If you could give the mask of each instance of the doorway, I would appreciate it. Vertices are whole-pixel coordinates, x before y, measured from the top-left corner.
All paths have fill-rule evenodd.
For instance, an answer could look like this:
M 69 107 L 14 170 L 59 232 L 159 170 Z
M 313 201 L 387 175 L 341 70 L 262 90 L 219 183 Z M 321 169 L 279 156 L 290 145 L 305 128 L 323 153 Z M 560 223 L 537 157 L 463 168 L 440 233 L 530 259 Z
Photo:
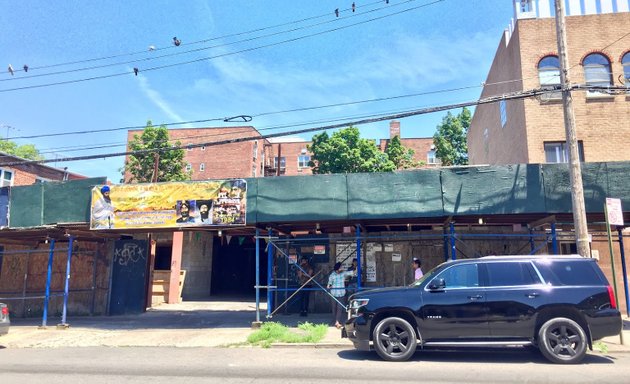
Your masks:
M 240 238 L 236 236 L 232 237 L 228 240 L 227 236 L 215 238 L 213 245 L 212 277 L 211 288 L 212 295 L 234 296 L 251 298 L 255 297 L 256 273 L 256 244 L 252 237 Z M 260 285 L 266 285 L 267 277 L 267 255 L 265 251 L 266 243 L 262 240 L 258 240 L 260 243 Z M 267 293 L 266 293 L 261 292 L 261 296 Z

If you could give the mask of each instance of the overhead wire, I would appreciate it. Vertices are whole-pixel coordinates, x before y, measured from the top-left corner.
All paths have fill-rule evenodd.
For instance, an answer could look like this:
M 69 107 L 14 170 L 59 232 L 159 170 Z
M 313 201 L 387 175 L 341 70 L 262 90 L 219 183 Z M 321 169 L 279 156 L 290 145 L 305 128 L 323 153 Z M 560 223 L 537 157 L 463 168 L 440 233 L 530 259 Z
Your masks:
M 300 23 L 307 21 L 314 20 L 330 16 L 330 12 L 327 13 L 308 17 L 279 24 L 258 28 L 246 31 L 209 38 L 186 43 L 186 42 L 181 43 L 180 46 L 185 46 L 206 43 L 212 41 L 234 37 L 263 31 Z M 33 70 L 50 68 L 93 62 L 128 56 L 132 56 L 141 54 L 145 54 L 149 51 L 145 48 L 144 50 L 110 55 L 67 62 L 37 66 L 32 66 L 28 67 L 29 70 Z M 164 50 L 177 49 L 177 47 L 172 45 L 162 47 L 152 47 L 151 51 L 159 51 Z M 363 7 L 378 4 L 383 2 L 379 0 L 360 7 Z M 16 69 L 15 72 L 25 71 L 24 70 Z M 399 4 L 392 4 L 393 7 Z
M 399 119 L 425 114 L 472 106 L 494 103 L 503 100 L 510 100 L 527 98 L 550 92 L 548 89 L 533 89 L 533 90 L 513 92 L 501 95 L 488 97 L 472 101 L 427 108 L 418 109 L 406 112 L 371 118 L 357 120 L 345 123 L 334 124 L 284 132 L 274 133 L 263 135 L 251 136 L 199 143 L 189 144 L 182 146 L 173 146 L 166 148 L 155 148 L 133 151 L 128 151 L 104 154 L 79 156 L 62 158 L 38 160 L 29 160 L 0 163 L 0 166 L 11 166 L 29 164 L 38 164 L 54 162 L 64 162 L 88 160 L 133 155 L 140 155 L 144 154 L 191 148 L 206 147 L 279 137 L 326 130 L 346 127 L 347 125 L 357 126 L 386 120 Z
M 285 44 L 297 41 L 354 27 L 386 18 L 398 15 L 445 1 L 446 0 L 433 0 L 433 1 L 384 15 L 330 29 L 275 42 L 258 46 L 196 59 L 192 60 L 162 65 L 147 68 L 143 68 L 140 72 L 147 72 L 154 71 L 201 62 L 234 55 Z M 130 71 L 101 75 L 78 79 L 69 80 L 11 88 L 4 89 L 0 89 L 0 93 L 62 85 L 70 84 L 116 77 L 132 74 L 134 74 L 133 70 Z M 417 0 L 407 0 L 408 2 Z

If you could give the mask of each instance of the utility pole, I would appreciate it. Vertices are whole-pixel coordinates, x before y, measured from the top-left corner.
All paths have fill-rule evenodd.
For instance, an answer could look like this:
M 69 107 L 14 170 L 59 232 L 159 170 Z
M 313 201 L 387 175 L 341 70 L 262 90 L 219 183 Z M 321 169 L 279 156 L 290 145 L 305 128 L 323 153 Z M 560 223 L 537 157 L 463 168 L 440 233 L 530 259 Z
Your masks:
M 569 168 L 571 188 L 572 204 L 577 250 L 582 257 L 591 257 L 586 216 L 584 195 L 580 161 L 579 156 L 577 136 L 575 128 L 575 120 L 572 102 L 571 87 L 570 83 L 565 21 L 564 0 L 555 0 L 556 24 L 557 41 L 560 65 L 560 70 L 566 139 L 569 157 Z

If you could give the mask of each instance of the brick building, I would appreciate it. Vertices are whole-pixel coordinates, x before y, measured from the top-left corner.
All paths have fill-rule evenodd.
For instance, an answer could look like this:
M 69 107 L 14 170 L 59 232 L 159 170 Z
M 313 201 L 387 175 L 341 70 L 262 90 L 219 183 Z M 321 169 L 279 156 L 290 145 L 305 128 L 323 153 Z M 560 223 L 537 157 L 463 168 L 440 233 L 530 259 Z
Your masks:
M 39 182 L 58 181 L 65 181 L 70 180 L 85 179 L 86 176 L 70 172 L 65 169 L 54 168 L 43 164 L 29 163 L 16 165 L 0 165 L 0 187 L 31 185 Z M 27 161 L 25 159 L 8 154 L 0 152 L 0 164 L 8 164 Z
M 475 111 L 468 134 L 469 162 L 474 164 L 556 163 L 568 162 L 561 93 L 551 92 L 540 97 L 506 101 L 478 106 Z M 630 40 L 627 35 L 630 24 L 630 2 L 626 0 L 568 0 L 566 23 L 568 56 L 570 80 L 574 84 L 609 86 L 630 86 Z M 481 98 L 518 91 L 557 86 L 560 82 L 553 0 L 514 0 L 516 22 L 504 33 L 496 53 L 481 95 Z M 630 160 L 630 152 L 627 147 L 630 137 L 630 93 L 576 90 L 572 92 L 577 136 L 581 160 L 590 162 Z
M 308 165 L 312 154 L 307 150 L 311 142 L 295 137 L 285 137 L 265 139 L 253 126 L 242 126 L 240 127 L 230 127 L 175 129 L 169 130 L 169 137 L 173 142 L 180 141 L 181 145 L 188 148 L 185 153 L 185 160 L 188 164 L 188 169 L 192 171 L 192 180 L 277 176 L 311 175 L 313 170 Z M 435 151 L 433 145 L 433 137 L 427 138 L 400 138 L 403 145 L 414 150 L 414 159 L 423 162 L 428 166 L 439 165 L 439 160 L 435 158 Z M 382 139 L 377 145 L 383 152 L 387 147 L 389 140 L 396 135 L 400 136 L 400 123 L 393 120 L 390 124 L 390 139 Z M 199 144 L 236 138 L 252 138 L 254 139 L 241 142 L 208 146 L 194 146 Z M 135 135 L 140 135 L 143 130 L 129 130 L 127 140 L 129 144 Z M 129 180 L 129 174 L 124 178 Z

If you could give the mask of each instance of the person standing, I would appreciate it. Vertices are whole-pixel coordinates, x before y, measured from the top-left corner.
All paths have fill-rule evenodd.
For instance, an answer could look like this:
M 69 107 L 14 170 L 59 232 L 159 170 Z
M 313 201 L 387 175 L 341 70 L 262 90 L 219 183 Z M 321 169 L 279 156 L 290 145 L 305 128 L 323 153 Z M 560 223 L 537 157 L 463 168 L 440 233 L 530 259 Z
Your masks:
M 92 207 L 92 228 L 100 229 L 104 229 L 113 228 L 114 224 L 114 208 L 110 198 L 110 188 L 108 185 L 104 185 L 100 190 L 102 196 L 97 200 L 96 200 Z
M 348 272 L 352 272 L 352 276 L 346 277 L 346 287 L 347 293 L 346 295 L 348 299 L 352 294 L 356 293 L 357 289 L 358 281 L 357 277 L 358 267 L 358 263 L 357 258 L 353 258 L 352 263 L 348 268 Z
M 330 294 L 334 297 L 331 298 L 332 304 L 332 313 L 335 325 L 338 329 L 343 326 L 345 314 L 345 296 L 346 292 L 345 287 L 345 278 L 354 274 L 355 272 L 350 271 L 344 272 L 341 267 L 341 263 L 337 261 L 329 277 L 327 287 L 330 291 Z
M 413 260 L 414 276 L 414 280 L 418 280 L 423 277 L 423 273 L 421 269 L 421 262 L 419 258 L 414 258 Z
M 312 288 L 311 279 L 313 276 L 313 269 L 309 263 L 307 257 L 302 257 L 300 261 L 300 268 L 297 273 L 301 289 L 300 292 L 300 316 L 305 317 L 308 313 L 309 304 L 310 288 Z

